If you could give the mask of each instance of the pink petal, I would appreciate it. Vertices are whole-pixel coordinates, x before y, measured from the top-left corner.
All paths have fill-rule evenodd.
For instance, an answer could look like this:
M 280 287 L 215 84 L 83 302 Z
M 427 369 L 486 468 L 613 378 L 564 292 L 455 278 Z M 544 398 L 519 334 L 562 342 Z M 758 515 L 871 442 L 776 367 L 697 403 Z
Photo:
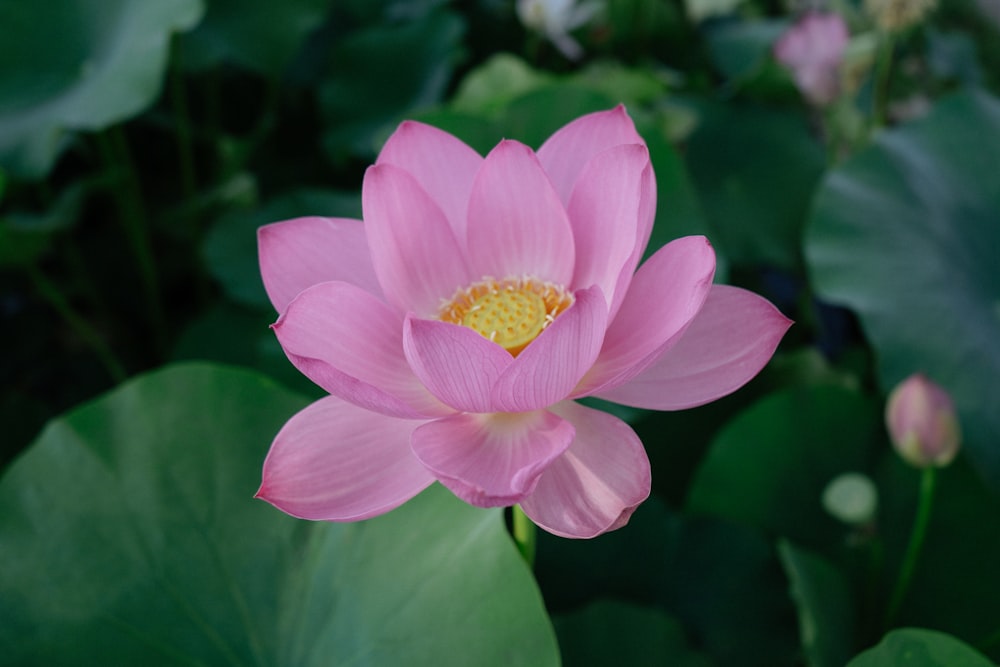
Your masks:
M 564 402 L 550 409 L 575 426 L 576 436 L 568 450 L 544 470 L 533 493 L 521 502 L 522 509 L 538 525 L 549 532 L 568 538 L 590 538 L 625 525 L 636 507 L 649 496 L 651 485 L 651 474 L 649 462 L 641 441 L 628 425 L 612 415 L 571 402 Z
M 517 503 L 533 491 L 541 473 L 566 450 L 574 436 L 573 425 L 545 410 L 527 413 L 507 414 L 460 414 L 424 424 L 413 432 L 412 445 L 415 456 L 461 499 L 479 507 L 507 506 Z
M 573 190 L 568 209 L 574 235 L 576 257 L 572 289 L 598 284 L 612 305 L 620 303 L 635 267 L 630 261 L 640 243 L 639 254 L 644 249 L 652 222 L 651 212 L 646 204 L 649 196 L 647 179 L 653 178 L 647 149 L 641 144 L 624 144 L 609 149 L 594 156 L 583 170 Z M 655 199 L 655 179 L 652 194 Z M 624 274 L 628 279 L 620 280 Z
M 659 410 L 680 410 L 704 404 L 733 392 L 754 377 L 768 362 L 785 332 L 792 323 L 766 300 L 750 292 L 737 288 L 717 285 L 712 287 L 703 307 L 678 342 L 648 368 L 625 385 L 596 394 L 601 398 L 631 406 Z
M 334 397 L 326 397 L 312 404 L 292 417 L 276 436 L 263 467 L 263 480 L 256 497 L 263 499 L 290 515 L 311 520 L 354 521 L 382 514 L 402 504 L 430 485 L 435 479 L 412 454 L 410 444 L 411 433 L 424 422 L 391 418 L 373 413 Z
M 470 412 L 495 412 L 491 392 L 502 372 L 515 361 L 508 352 L 471 329 L 450 323 L 420 319 L 412 316 L 407 318 L 404 327 L 404 350 L 411 367 L 430 392 L 446 404 L 458 410 Z
M 538 157 L 561 200 L 567 205 L 579 175 L 592 157 L 609 148 L 623 144 L 644 144 L 624 106 L 620 104 L 616 109 L 588 114 L 576 119 L 554 133 L 538 150 Z
M 364 178 L 362 195 L 366 229 L 375 272 L 389 302 L 405 312 L 415 312 L 423 316 L 435 316 L 443 302 L 452 297 L 457 290 L 471 282 L 462 251 L 444 214 L 410 173 L 391 164 L 379 164 L 368 169 Z
M 607 390 L 629 380 L 658 358 L 667 347 L 678 340 L 699 312 L 711 290 L 715 267 L 715 254 L 709 242 L 702 236 L 692 236 L 674 240 L 661 248 L 639 269 L 616 317 L 608 329 L 600 356 L 575 393 L 580 396 Z
M 576 301 L 519 354 L 501 374 L 494 387 L 492 410 L 516 412 L 540 409 L 565 399 L 594 362 L 602 346 L 607 314 L 604 298 L 597 286 L 576 292 Z
M 439 206 L 447 218 L 458 239 L 465 240 L 466 217 L 473 180 L 483 160 L 479 154 L 454 136 L 439 129 L 414 121 L 404 121 L 388 139 L 378 157 L 377 164 L 392 164 L 403 169 L 412 175 L 423 189 Z
M 651 163 L 643 172 L 643 180 L 638 213 L 638 228 L 636 236 L 636 242 L 632 252 L 622 269 L 622 273 L 619 277 L 611 312 L 612 317 L 616 314 L 628 290 L 637 266 L 645 253 L 652 231 L 656 212 L 657 198 L 656 180 Z
M 505 140 L 490 152 L 476 176 L 473 186 L 469 207 L 467 237 L 469 265 L 477 279 L 487 276 L 498 278 L 528 276 L 562 286 L 568 285 L 573 273 L 574 251 L 573 235 L 566 211 L 531 149 L 515 141 Z
M 341 282 L 327 282 L 310 287 L 295 298 L 272 328 L 290 360 L 300 371 L 330 393 L 370 410 L 400 417 L 430 417 L 452 412 L 427 391 L 410 369 L 403 352 L 402 318 L 388 306 L 360 288 Z
M 276 310 L 281 313 L 297 294 L 311 285 L 334 280 L 349 282 L 377 296 L 382 293 L 372 266 L 364 225 L 360 221 L 342 218 L 305 217 L 266 225 L 258 229 L 258 250 L 261 273 L 266 291 Z

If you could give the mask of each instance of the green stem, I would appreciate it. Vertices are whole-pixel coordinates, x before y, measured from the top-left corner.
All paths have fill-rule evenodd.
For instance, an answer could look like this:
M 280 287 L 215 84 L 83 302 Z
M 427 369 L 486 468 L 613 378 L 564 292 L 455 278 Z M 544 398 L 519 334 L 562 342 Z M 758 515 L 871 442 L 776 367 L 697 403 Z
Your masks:
M 186 201 L 190 201 L 196 195 L 196 180 L 195 163 L 193 155 L 192 133 L 182 66 L 183 62 L 179 37 L 175 35 L 173 45 L 174 56 L 171 60 L 170 77 L 171 97 L 177 137 L 178 158 L 183 196 Z
M 74 310 L 55 285 L 49 281 L 36 265 L 28 264 L 26 268 L 33 285 L 42 296 L 87 345 L 91 347 L 113 380 L 118 384 L 128 378 L 124 368 L 100 334 L 81 316 Z
M 281 95 L 281 88 L 279 82 L 274 79 L 268 79 L 261 113 L 253 129 L 240 143 L 240 148 L 235 161 L 230 165 L 228 170 L 224 175 L 225 180 L 234 174 L 245 169 L 256 152 L 272 132 L 277 120 Z
M 924 542 L 933 504 L 936 470 L 932 465 L 924 468 L 922 473 L 919 498 L 917 511 L 909 541 L 895 587 L 892 593 L 886 614 L 886 626 L 890 627 L 901 604 L 907 592 Z
M 164 311 L 160 300 L 158 279 L 140 184 L 126 140 L 120 127 L 114 127 L 98 135 L 98 143 L 107 167 L 122 185 L 112 189 L 120 220 L 139 268 L 139 275 L 153 340 L 158 355 L 165 353 L 165 320 Z
M 884 561 L 884 545 L 881 537 L 876 533 L 865 547 L 863 569 L 863 592 L 860 596 L 860 622 L 858 626 L 863 631 L 862 641 L 866 644 L 875 644 L 880 639 L 882 634 L 878 627 L 879 616 L 882 611 L 881 602 L 878 596 L 878 585 L 882 574 Z M 879 633 L 874 635 L 867 636 L 872 633 Z
M 526 60 L 535 67 L 541 67 L 540 63 L 543 41 L 540 35 L 532 30 L 529 30 L 526 36 L 526 43 L 525 48 Z
M 512 522 L 513 536 L 518 549 L 529 566 L 533 567 L 535 558 L 536 546 L 536 526 L 527 516 L 519 505 L 515 505 L 512 509 Z
M 880 35 L 877 57 L 875 66 L 872 96 L 873 100 L 872 130 L 886 126 L 887 115 L 889 92 L 889 84 L 894 46 L 894 41 L 892 33 L 883 31 Z
M 74 285 L 89 302 L 95 311 L 98 319 L 111 320 L 111 310 L 106 300 L 102 295 L 88 269 L 81 253 L 73 237 L 68 236 L 62 240 L 61 245 L 66 263 L 71 274 L 71 279 Z

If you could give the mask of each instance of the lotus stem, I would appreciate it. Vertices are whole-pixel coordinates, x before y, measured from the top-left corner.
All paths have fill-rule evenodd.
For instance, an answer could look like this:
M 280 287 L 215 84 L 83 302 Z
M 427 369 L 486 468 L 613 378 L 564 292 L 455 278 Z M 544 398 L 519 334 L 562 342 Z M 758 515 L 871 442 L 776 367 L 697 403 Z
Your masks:
M 531 520 L 523 511 L 519 505 L 515 505 L 512 509 L 512 520 L 513 536 L 516 544 L 522 556 L 530 568 L 534 566 L 535 555 L 536 551 L 536 526 Z
M 909 541 L 895 587 L 892 593 L 886 614 L 886 626 L 890 627 L 909 588 L 914 571 L 924 542 L 933 504 L 933 500 L 936 475 L 936 468 L 931 465 L 923 469 L 922 473 L 917 511 Z

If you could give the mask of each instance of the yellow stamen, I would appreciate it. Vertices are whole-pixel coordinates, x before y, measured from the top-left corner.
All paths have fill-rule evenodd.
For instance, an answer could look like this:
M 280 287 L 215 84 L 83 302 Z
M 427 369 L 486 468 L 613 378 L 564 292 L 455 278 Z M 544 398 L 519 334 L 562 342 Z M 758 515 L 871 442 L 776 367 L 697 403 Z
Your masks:
M 453 298 L 441 308 L 440 320 L 469 327 L 486 338 L 498 344 L 515 356 L 531 343 L 556 317 L 573 303 L 573 298 L 560 287 L 528 278 L 507 278 L 500 281 L 490 278 L 485 279 L 457 292 Z

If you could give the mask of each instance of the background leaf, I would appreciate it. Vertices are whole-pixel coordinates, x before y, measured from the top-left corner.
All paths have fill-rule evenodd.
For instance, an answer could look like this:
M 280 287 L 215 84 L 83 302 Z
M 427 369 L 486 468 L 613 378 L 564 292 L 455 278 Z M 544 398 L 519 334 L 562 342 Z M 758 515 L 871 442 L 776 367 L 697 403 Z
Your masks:
M 182 37 L 181 44 L 184 65 L 196 70 L 229 61 L 268 74 L 277 74 L 291 61 L 309 33 L 320 26 L 327 12 L 329 0 L 285 0 L 279 3 L 266 0 L 205 0 L 206 8 L 204 18 L 194 30 Z
M 791 583 L 791 593 L 799 612 L 799 627 L 804 651 L 810 667 L 840 667 L 846 664 L 853 652 L 852 648 L 855 641 L 855 602 L 852 598 L 850 581 L 836 566 L 820 557 L 799 548 L 787 541 L 781 541 L 778 546 L 779 556 Z
M 908 628 L 891 632 L 875 647 L 861 654 L 848 663 L 847 667 L 882 667 L 889 665 L 900 667 L 992 667 L 993 663 L 966 645 L 944 633 L 930 630 Z
M 377 136 L 386 126 L 401 121 L 410 111 L 437 103 L 443 96 L 459 56 L 460 41 L 465 29 L 463 19 L 449 11 L 437 10 L 416 19 L 394 24 L 377 25 L 348 34 L 336 45 L 331 56 L 331 71 L 317 89 L 326 130 L 322 141 L 327 154 L 336 163 L 350 156 L 373 157 L 381 137 Z
M 801 237 L 811 198 L 825 167 L 823 149 L 811 134 L 802 117 L 792 113 L 745 104 L 738 106 L 705 105 L 701 123 L 689 139 L 688 150 L 690 171 L 710 225 L 714 230 L 720 246 L 733 263 L 753 267 L 764 265 L 793 269 L 801 265 Z
M 182 664 L 317 665 L 341 664 L 460 665 L 557 665 L 555 639 L 532 579 L 506 533 L 500 511 L 471 508 L 437 485 L 386 517 L 354 524 L 316 524 L 295 520 L 252 498 L 267 445 L 281 423 L 306 401 L 256 374 L 212 365 L 180 365 L 138 379 L 50 424 L 34 446 L 9 468 L 0 483 L 0 649 L 7 664 Z
M 963 456 L 938 473 L 933 507 L 925 540 L 910 587 L 898 615 L 898 625 L 934 628 L 951 634 L 967 642 L 975 642 L 995 660 L 1000 660 L 1000 574 L 995 565 L 1000 559 L 1000 499 L 988 489 Z M 877 478 L 880 491 L 880 523 L 884 526 L 886 576 L 881 595 L 888 600 L 890 587 L 898 574 L 909 530 L 916 512 L 920 473 L 893 454 L 880 467 Z
M 981 92 L 965 92 L 940 102 L 925 119 L 881 134 L 871 146 L 830 173 L 817 196 L 808 231 L 806 250 L 813 280 L 822 297 L 856 311 L 877 355 L 881 384 L 886 391 L 914 372 L 923 372 L 950 392 L 958 410 L 966 448 L 979 470 L 995 490 L 1000 490 L 1000 392 L 1000 275 L 996 268 L 1000 250 L 1000 182 L 995 175 L 1000 159 L 1000 101 Z
M 823 510 L 821 499 L 822 491 L 830 481 L 844 472 L 864 472 L 872 470 L 871 451 L 886 451 L 878 404 L 855 392 L 834 386 L 788 388 L 764 398 L 729 422 L 715 439 L 708 456 L 696 474 L 687 501 L 688 511 L 724 517 L 760 528 L 771 534 L 787 536 L 798 543 L 826 552 L 834 549 L 843 541 L 844 527 Z
M 581 610 L 556 617 L 554 623 L 562 649 L 564 663 L 567 667 L 602 666 L 617 664 L 639 667 L 645 665 L 669 665 L 673 667 L 709 667 L 713 663 L 704 655 L 689 649 L 682 627 L 678 622 L 660 610 L 609 600 L 601 600 L 593 603 Z
M 4 76 L 0 81 L 0 164 L 19 177 L 34 178 L 44 176 L 65 144 L 63 132 L 75 130 L 99 130 L 137 114 L 153 102 L 159 92 L 167 60 L 171 32 L 189 29 L 199 20 L 203 9 L 200 0 L 104 0 L 98 10 L 87 0 L 62 0 L 58 2 L 24 2 L 20 0 L 0 0 L 0 24 L 4 25 L 4 36 L 0 43 L 0 62 L 4 63 Z
M 787 582 L 772 546 L 758 531 L 726 521 L 704 518 L 688 518 L 669 510 L 654 495 L 638 508 L 627 527 L 588 541 L 564 540 L 540 532 L 536 573 L 549 609 L 555 614 L 576 612 L 588 604 L 611 598 L 659 610 L 680 624 L 690 648 L 707 656 L 715 665 L 738 667 L 777 667 L 795 665 L 798 651 L 794 609 L 787 593 Z

